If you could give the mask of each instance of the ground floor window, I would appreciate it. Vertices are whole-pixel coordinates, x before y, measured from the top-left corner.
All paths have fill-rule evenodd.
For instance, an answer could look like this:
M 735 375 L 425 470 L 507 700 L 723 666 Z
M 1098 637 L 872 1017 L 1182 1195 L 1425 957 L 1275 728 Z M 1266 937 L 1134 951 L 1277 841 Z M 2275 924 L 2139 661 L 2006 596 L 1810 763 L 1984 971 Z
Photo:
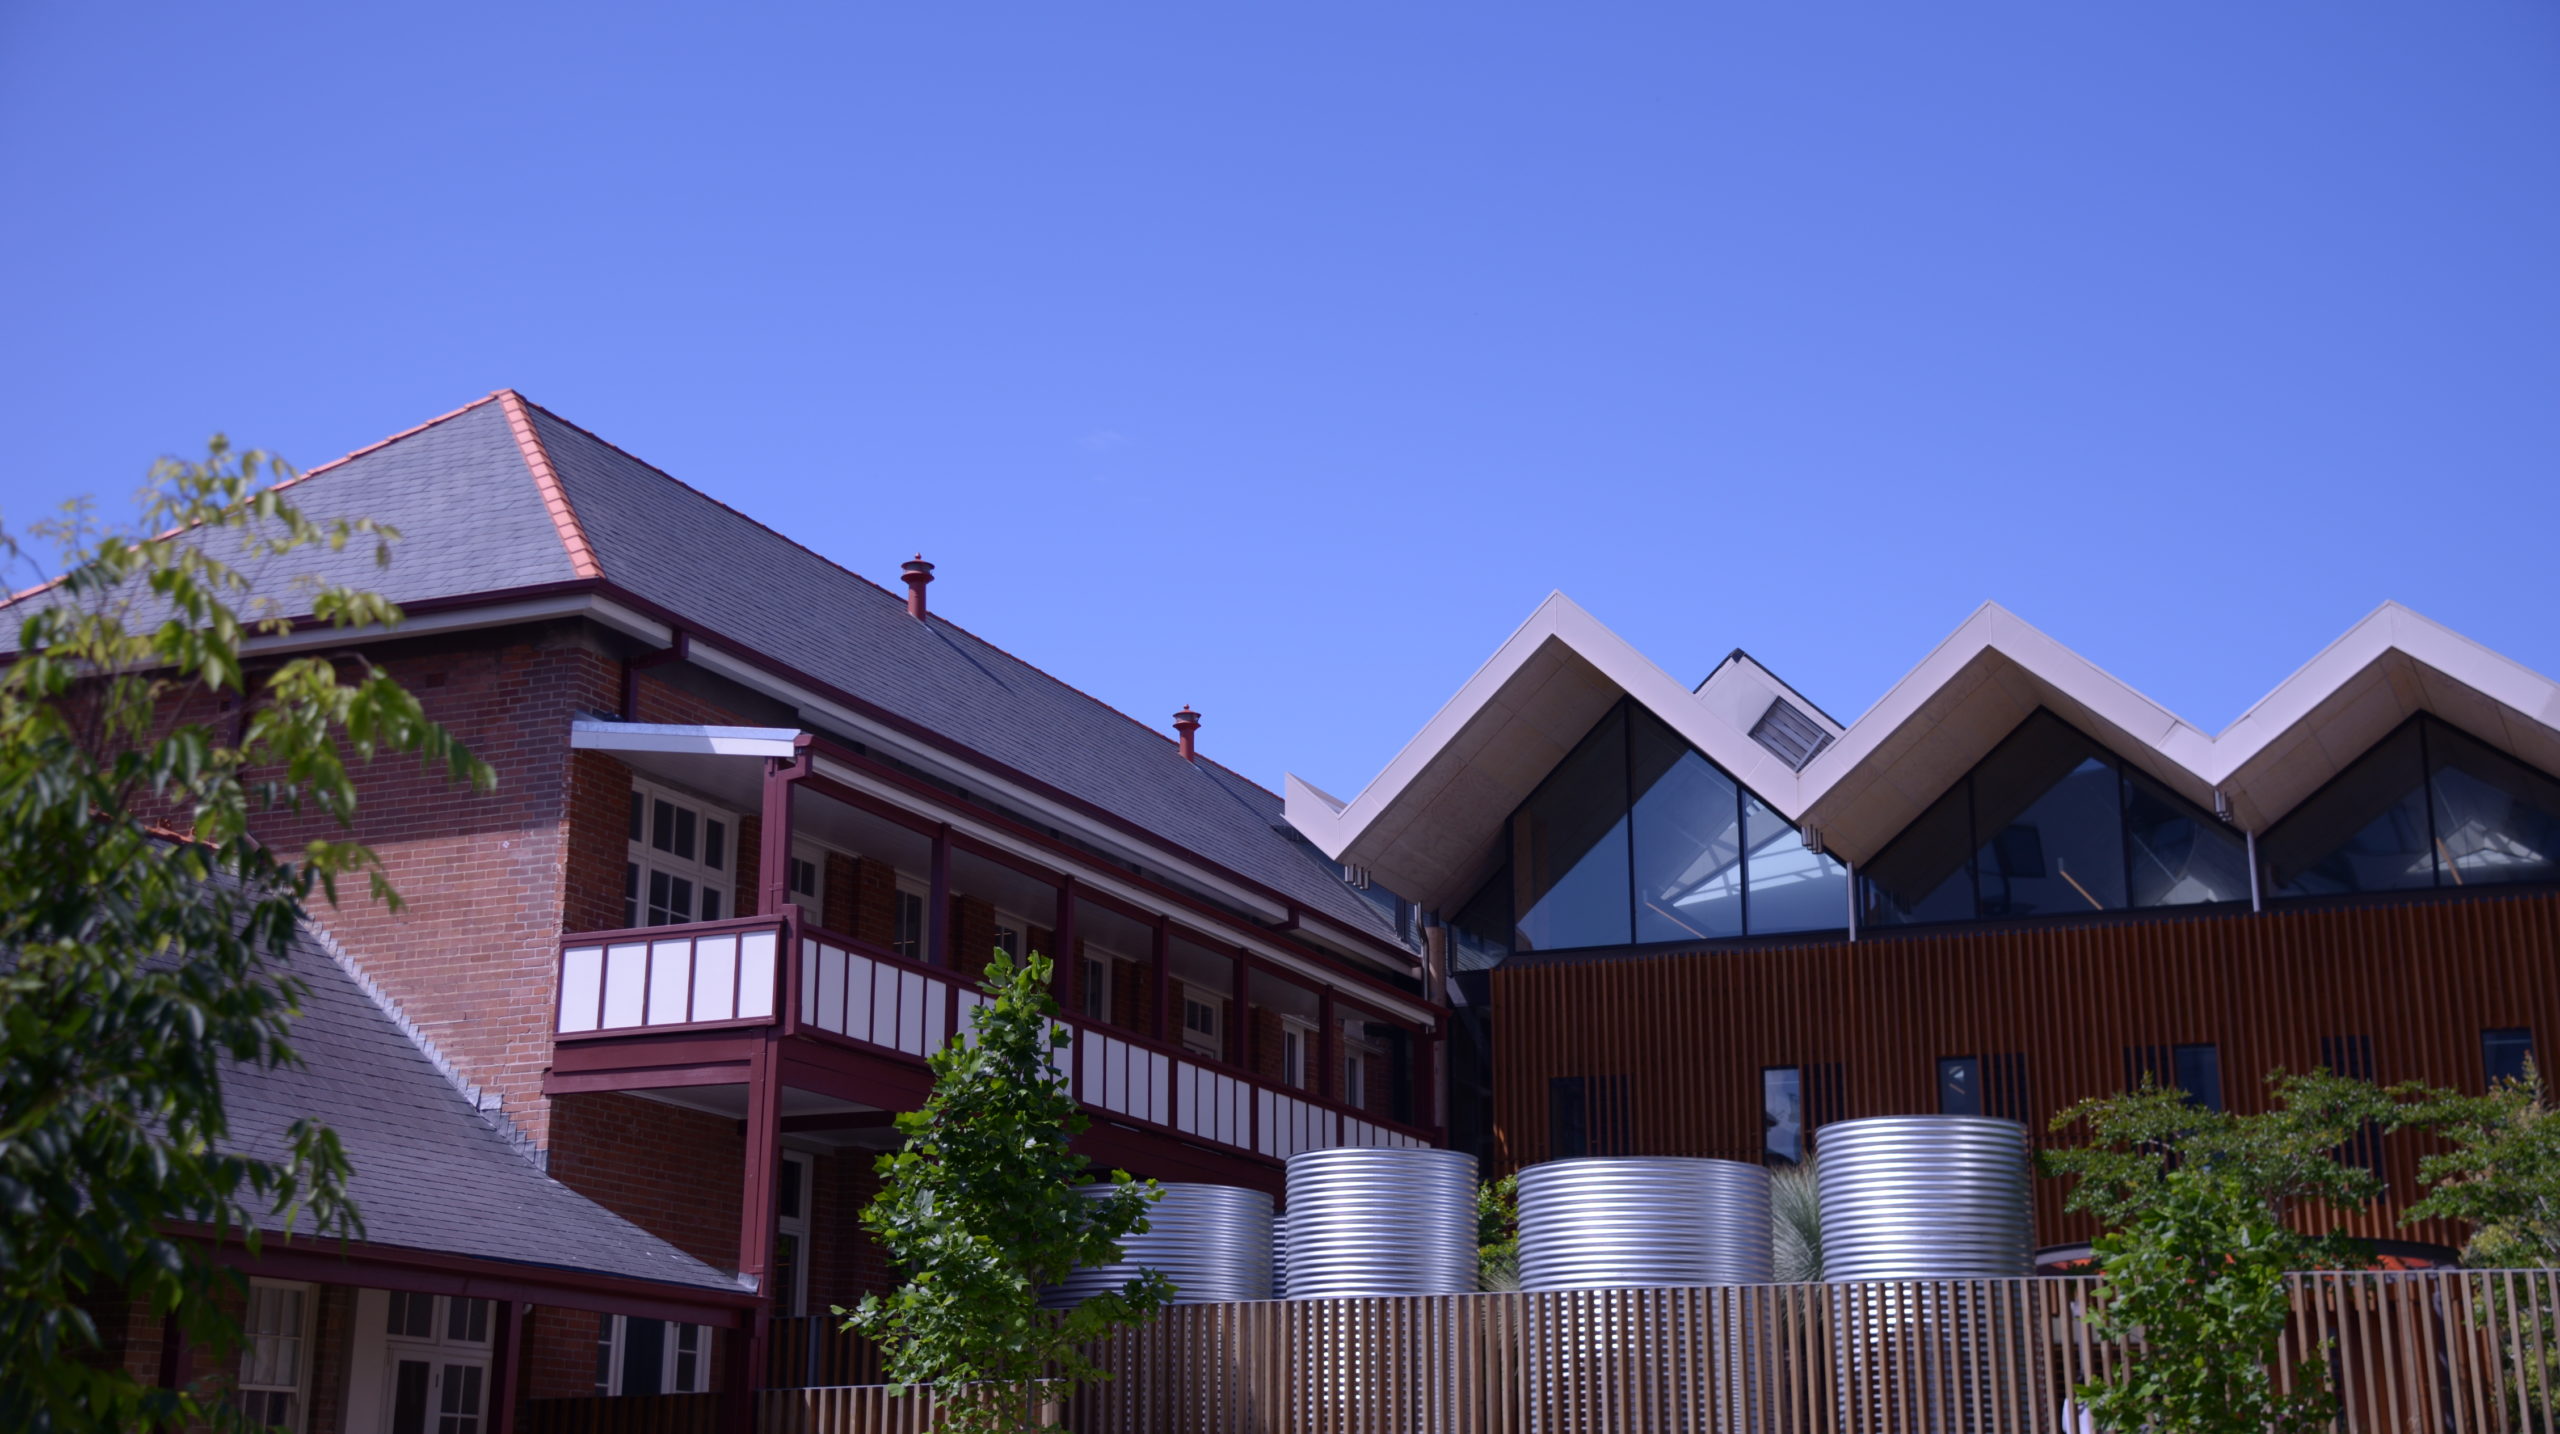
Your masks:
M 308 1378 L 309 1331 L 315 1294 L 313 1286 L 252 1280 L 244 1321 L 234 1402 L 250 1425 L 299 1432 L 302 1428 Z
M 485 1434 L 494 1306 L 490 1300 L 396 1292 L 389 1296 L 384 1332 L 389 1434 Z
M 621 1315 L 599 1316 L 596 1389 L 600 1395 L 647 1395 L 709 1391 L 711 1337 L 709 1327 Z M 439 1431 L 443 1434 L 478 1434 L 474 1431 Z

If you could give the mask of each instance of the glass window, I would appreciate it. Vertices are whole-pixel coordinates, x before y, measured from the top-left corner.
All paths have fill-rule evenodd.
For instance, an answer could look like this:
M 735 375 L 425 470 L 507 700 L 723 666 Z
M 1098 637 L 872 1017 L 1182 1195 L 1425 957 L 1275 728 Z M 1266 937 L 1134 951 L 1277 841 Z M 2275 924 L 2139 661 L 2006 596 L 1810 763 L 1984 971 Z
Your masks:
M 1983 1113 L 1983 1102 L 1980 1063 L 1975 1057 L 1945 1057 L 1938 1061 L 1939 1112 L 1946 1115 L 1978 1116 Z
M 1082 961 L 1080 1003 L 1082 1015 L 1094 1021 L 1109 1021 L 1112 995 L 1112 966 L 1107 960 L 1087 956 Z
M 2223 1109 L 2218 1053 L 2218 1048 L 2211 1044 L 2188 1044 L 2175 1047 L 2174 1054 L 2175 1085 L 2186 1093 L 2190 1103 L 2214 1111 Z
M 1754 934 L 1842 929 L 1848 924 L 1848 872 L 1832 857 L 1807 849 L 1798 830 L 1746 790 L 1742 794 L 1748 879 L 1748 930 Z
M 910 960 L 930 959 L 924 954 L 925 898 L 920 894 L 900 887 L 895 894 L 895 932 L 892 947 L 897 954 Z
M 2259 845 L 2272 892 L 2281 896 L 2310 896 L 2432 887 L 2435 865 L 2429 839 L 2420 726 L 2412 721 L 2384 739 L 2262 836 Z
M 1879 926 L 1969 920 L 1975 915 L 1972 875 L 1968 784 L 1960 781 L 1902 832 L 1865 867 L 1865 921 Z
M 1582 1158 L 1590 1153 L 1587 1088 L 1583 1076 L 1550 1077 L 1549 1100 L 1548 1154 L 1551 1159 Z
M 1635 892 L 1635 941 L 1644 942 L 1733 937 L 1744 933 L 1742 837 L 1738 785 L 1651 713 L 1629 708 L 1629 747 Z
M 250 1424 L 290 1430 L 299 1427 L 310 1287 L 251 1282 L 242 1329 L 235 1403 Z
M 2560 880 L 2560 784 L 2442 722 L 2426 722 L 2424 736 L 2430 770 L 2429 795 L 2442 885 L 2479 885 Z
M 1612 710 L 1520 808 L 1512 820 L 1512 846 L 1518 945 L 1525 950 L 1629 944 L 1631 936 L 1624 706 Z
M 1764 1068 L 1764 1161 L 1772 1165 L 1800 1165 L 1804 1154 L 1801 1070 L 1793 1067 Z
M 1512 950 L 1511 879 L 1507 868 L 1495 874 L 1448 922 L 1453 947 L 1452 968 L 1458 970 L 1482 970 L 1499 964 Z
M 2123 780 L 2127 856 L 2131 906 L 2147 908 L 2249 900 L 2250 891 L 2246 839 L 2183 801 L 2148 776 L 2127 767 Z
M 2533 1058 L 2533 1040 L 2530 1028 L 2502 1028 L 2482 1031 L 2482 1046 L 2485 1084 L 2493 1087 L 2501 1081 L 2522 1081 Z
M 2123 828 L 2119 779 L 2112 758 L 2056 717 L 2038 711 L 1971 773 L 1973 827 L 1980 845 L 1976 857 L 1980 915 L 1990 918 L 2120 909 L 2125 905 Z

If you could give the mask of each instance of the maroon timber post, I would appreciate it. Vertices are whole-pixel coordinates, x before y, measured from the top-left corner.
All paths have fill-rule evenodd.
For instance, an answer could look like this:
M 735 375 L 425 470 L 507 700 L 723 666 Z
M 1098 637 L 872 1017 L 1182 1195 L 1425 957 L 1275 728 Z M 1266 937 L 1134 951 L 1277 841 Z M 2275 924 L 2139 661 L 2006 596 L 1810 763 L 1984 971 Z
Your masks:
M 1318 1006 L 1317 1057 L 1319 1069 L 1313 1086 L 1317 1094 L 1329 1102 L 1334 1100 L 1336 1091 L 1335 1048 L 1337 1037 L 1333 991 L 1329 983 L 1318 987 Z
M 730 1434 L 753 1434 L 755 1392 L 761 1381 L 772 1316 L 771 1262 L 776 1230 L 776 1206 L 781 1127 L 781 1079 L 779 1035 L 769 1027 L 750 1061 L 746 1102 L 744 1174 L 738 1266 L 741 1276 L 752 1281 L 763 1299 L 733 1346 L 729 1399 L 725 1402 L 724 1423 Z
M 761 801 L 757 915 L 778 915 L 790 896 L 789 869 L 792 847 L 792 810 L 794 787 L 811 772 L 810 736 L 804 732 L 796 738 L 794 759 L 767 758 Z
M 488 1434 L 513 1434 L 517 1426 L 517 1409 L 521 1399 L 521 1328 L 517 1317 L 520 1305 L 513 1297 L 493 1301 L 492 1356 L 488 1379 Z
M 1167 1007 L 1171 991 L 1169 968 L 1170 946 L 1168 924 L 1161 915 L 1154 919 L 1152 934 L 1152 962 L 1153 1009 L 1151 1013 L 1150 1035 L 1159 1042 L 1166 1040 L 1168 1030 Z

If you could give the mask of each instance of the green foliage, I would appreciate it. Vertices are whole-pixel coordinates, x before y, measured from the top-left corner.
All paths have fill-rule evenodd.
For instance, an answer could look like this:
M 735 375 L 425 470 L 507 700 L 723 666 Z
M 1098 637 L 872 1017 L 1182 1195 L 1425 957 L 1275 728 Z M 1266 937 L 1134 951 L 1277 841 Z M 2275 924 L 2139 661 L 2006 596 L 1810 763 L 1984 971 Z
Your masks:
M 859 1219 L 904 1278 L 890 1295 L 865 1297 L 846 1323 L 884 1345 L 894 1382 L 934 1385 L 946 1428 L 965 1431 L 1035 1428 L 1041 1402 L 1066 1398 L 1082 1382 L 1108 1377 L 1085 1357 L 1082 1346 L 1151 1315 L 1174 1291 L 1155 1270 L 1064 1313 L 1038 1309 L 1041 1287 L 1061 1282 L 1073 1267 L 1117 1261 L 1123 1236 L 1143 1232 L 1156 1187 L 1114 1170 L 1107 1195 L 1087 1195 L 1088 1161 L 1068 1145 L 1087 1125 L 1052 1057 L 1070 1039 L 1055 1019 L 1050 960 L 1034 952 L 1018 966 L 998 950 L 983 977 L 989 1001 L 972 1012 L 972 1032 L 931 1056 L 935 1087 L 922 1109 L 896 1117 L 906 1145 L 878 1162 L 882 1188 Z
M 1479 1289 L 1495 1292 L 1519 1289 L 1517 1209 L 1518 1176 L 1514 1173 L 1493 1181 L 1480 1183 L 1477 1198 L 1479 1257 Z
M 2344 1237 L 2301 1234 L 2286 1218 L 2307 1203 L 2343 1210 L 2368 1204 L 2381 1190 L 2370 1170 L 2340 1162 L 2336 1151 L 2362 1129 L 2394 1119 L 2394 1099 L 2373 1086 L 2323 1072 L 2295 1077 L 2278 1070 L 2269 1078 L 2274 1100 L 2262 1114 L 2240 1115 L 2198 1108 L 2181 1092 L 2154 1087 L 2081 1103 L 2055 1117 L 2055 1131 L 2085 1127 L 2088 1144 L 2046 1154 L 2047 1172 L 2078 1177 L 2067 1207 L 2096 1215 L 2105 1230 L 2094 1247 L 2103 1277 L 2090 1321 L 2096 1333 L 2128 1342 L 2124 1373 L 2114 1382 L 2078 1391 L 2102 1428 L 2158 1434 L 2231 1434 L 2307 1430 L 2325 1425 L 2334 1408 L 2323 1357 L 2304 1357 L 2294 1365 L 2295 1390 L 2284 1392 L 2275 1372 L 2291 1309 L 2285 1277 L 2290 1271 L 2362 1263 L 2362 1248 Z
M 2560 1115 L 2551 1108 L 2539 1072 L 2529 1065 L 2522 1080 L 2498 1082 L 2485 1096 L 2472 1097 L 2448 1090 L 2429 1090 L 2405 1108 L 2401 1124 L 2434 1132 L 2450 1148 L 2422 1157 L 2419 1174 L 2429 1193 L 2404 1213 L 2404 1223 L 2446 1218 L 2469 1223 L 2472 1233 L 2462 1252 L 2463 1264 L 2474 1268 L 2547 1269 L 2560 1264 Z M 2484 1333 L 2504 1343 L 2507 1363 L 2521 1373 L 2535 1419 L 2560 1404 L 2560 1315 L 2528 1294 L 2520 1297 L 2503 1283 L 2485 1287 L 2473 1315 Z
M 2522 1080 L 2500 1082 L 2484 1096 L 2471 1097 L 2447 1090 L 2430 1091 L 2404 1112 L 2401 1124 L 2433 1131 L 2451 1148 L 2422 1158 L 2419 1174 L 2430 1193 L 2406 1212 L 2403 1221 L 2460 1220 L 2473 1228 L 2462 1255 L 2465 1265 L 2487 1268 L 2551 1268 L 2560 1264 L 2560 1115 L 2550 1107 L 2539 1073 L 2529 1066 Z
M 1773 1256 L 1774 1278 L 1781 1283 L 1810 1283 L 1822 1280 L 1822 1244 L 1816 1166 L 1809 1160 L 1801 1165 L 1783 1166 L 1772 1171 Z
M 328 1129 L 297 1122 L 285 1160 L 227 1154 L 221 1071 L 231 1061 L 270 1067 L 296 1059 L 286 1038 L 300 990 L 272 971 L 315 889 L 335 900 L 338 877 L 366 873 L 375 899 L 397 902 L 369 851 L 356 843 L 321 838 L 278 851 L 250 835 L 262 815 L 312 810 L 345 825 L 357 807 L 349 761 L 412 752 L 455 778 L 485 785 L 490 775 L 388 677 L 351 658 L 296 657 L 253 668 L 243 642 L 283 624 L 244 570 L 299 549 L 373 540 L 379 561 L 392 534 L 363 523 L 314 524 L 256 479 L 288 470 L 216 439 L 207 462 L 158 464 L 138 527 L 106 531 L 78 504 L 32 533 L 58 550 L 59 583 L 10 604 L 17 656 L 0 673 L 0 971 L 0 1429 L 119 1430 L 237 1422 L 212 1397 L 150 1388 L 91 1358 L 99 1337 L 83 1301 L 131 1298 L 218 1351 L 238 1338 L 212 1297 L 227 1279 L 174 1221 L 257 1245 L 261 1217 L 316 1232 L 360 1232 L 341 1147 Z M 294 606 L 338 626 L 397 621 L 388 601 L 341 587 L 312 585 Z M 14 565 L 26 561 L 15 539 L 0 533 L 0 549 Z

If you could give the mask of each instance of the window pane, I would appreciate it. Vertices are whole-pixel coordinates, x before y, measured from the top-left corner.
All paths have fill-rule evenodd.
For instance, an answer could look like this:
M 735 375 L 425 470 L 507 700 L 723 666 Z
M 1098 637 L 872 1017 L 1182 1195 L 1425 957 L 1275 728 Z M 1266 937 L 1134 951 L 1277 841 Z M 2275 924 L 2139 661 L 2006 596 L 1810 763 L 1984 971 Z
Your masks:
M 626 863 L 623 925 L 627 928 L 635 928 L 641 925 L 639 898 L 640 868 L 637 863 Z
M 667 904 L 668 918 L 671 922 L 686 922 L 692 920 L 694 887 L 691 881 L 680 877 L 670 880 L 670 896 Z
M 596 1346 L 596 1372 L 595 1381 L 598 1394 L 610 1396 L 613 1392 L 612 1384 L 616 1315 L 598 1315 L 599 1322 Z
M 2217 1112 L 2223 1108 L 2217 1046 L 2209 1044 L 2177 1045 L 2174 1054 L 2176 1083 L 2192 1103 Z
M 2434 830 L 2446 884 L 2481 885 L 2515 882 L 2549 882 L 2560 878 L 2560 783 L 2444 724 L 2427 722 L 2426 747 L 2431 768 L 2430 797 L 2434 805 Z
M 804 1166 L 799 1161 L 786 1158 L 780 1162 L 778 1171 L 777 1210 L 778 1217 L 784 1219 L 797 1219 L 802 1217 L 801 1196 Z
M 895 894 L 895 931 L 893 947 L 898 954 L 912 960 L 922 959 L 924 912 L 924 901 L 922 897 L 902 889 Z
M 1848 872 L 1837 860 L 1805 848 L 1799 831 L 1746 790 L 1742 796 L 1748 857 L 1748 929 L 1752 934 L 1841 929 L 1848 925 Z
M 635 790 L 631 792 L 628 829 L 628 839 L 634 842 L 642 841 L 644 834 L 644 816 L 646 800 L 640 792 Z
M 718 888 L 707 885 L 700 890 L 700 919 L 706 921 L 719 920 L 722 914 L 723 898 Z
M 1801 1074 L 1799 1068 L 1770 1068 L 1764 1070 L 1764 1159 L 1771 1164 L 1799 1165 L 1803 1156 L 1801 1089 Z
M 1960 781 L 1899 835 L 1864 868 L 1864 921 L 1875 926 L 1970 920 L 1974 914 L 1967 784 Z
M 689 808 L 678 807 L 676 813 L 673 853 L 680 858 L 691 861 L 695 857 L 696 813 Z
M 664 871 L 651 871 L 649 875 L 649 907 L 647 925 L 667 924 L 674 919 L 670 914 L 672 895 L 672 878 Z
M 1488 970 L 1510 954 L 1513 940 L 1512 885 L 1508 868 L 1496 873 L 1449 921 L 1449 930 L 1453 951 L 1451 965 L 1456 970 Z
M 2500 1082 L 2522 1080 L 2533 1055 L 2532 1033 L 2528 1027 L 2485 1030 L 2482 1035 L 2484 1077 L 2487 1085 L 2494 1086 Z
M 1635 940 L 1642 942 L 1731 937 L 1743 932 L 1741 842 L 1737 785 L 1652 714 L 1630 708 L 1628 714 L 1633 805 L 1632 822 L 1636 901 Z
M 651 844 L 656 850 L 673 851 L 676 807 L 660 798 L 653 803 Z
M 1631 940 L 1624 708 L 1612 711 L 1522 806 L 1513 819 L 1513 868 L 1518 911 L 1517 940 L 1523 950 L 1626 944 Z
M 2425 787 L 2418 727 L 2412 722 L 2392 734 L 2271 828 L 2259 841 L 2271 891 L 2285 897 L 2426 888 L 2434 884 L 2435 862 L 2428 843 Z
M 720 870 L 725 869 L 726 849 L 726 823 L 705 817 L 703 828 L 703 864 L 707 869 Z
M 631 1316 L 624 1318 L 620 1386 L 616 1392 L 621 1395 L 654 1394 L 664 1392 L 662 1383 L 665 1347 L 665 1321 Z
M 487 1343 L 490 1306 L 489 1300 L 457 1297 L 448 1302 L 447 1340 L 469 1343 Z
M 2248 900 L 2249 885 L 2245 839 L 2215 819 L 2185 803 L 2148 776 L 2128 769 L 2123 776 L 2132 906 L 2154 907 Z
M 2120 785 L 2113 760 L 2058 718 L 2039 711 L 1998 747 L 1972 774 L 1974 823 L 1981 843 L 1976 858 L 1981 916 L 1991 918 L 2121 909 L 2125 906 L 2123 833 Z
M 1571 1159 L 1585 1157 L 1589 1152 L 1587 1090 L 1583 1077 L 1552 1077 L 1549 1081 L 1549 1105 L 1548 1154 L 1550 1159 Z
M 1942 1115 L 1980 1116 L 1983 1112 L 1982 1090 L 1978 1060 L 1971 1057 L 1941 1058 L 1938 1064 L 1939 1109 Z
M 799 1234 L 787 1233 L 776 1234 L 770 1278 L 774 1301 L 778 1307 L 792 1314 L 798 1313 L 794 1295 L 797 1290 L 801 1240 Z

